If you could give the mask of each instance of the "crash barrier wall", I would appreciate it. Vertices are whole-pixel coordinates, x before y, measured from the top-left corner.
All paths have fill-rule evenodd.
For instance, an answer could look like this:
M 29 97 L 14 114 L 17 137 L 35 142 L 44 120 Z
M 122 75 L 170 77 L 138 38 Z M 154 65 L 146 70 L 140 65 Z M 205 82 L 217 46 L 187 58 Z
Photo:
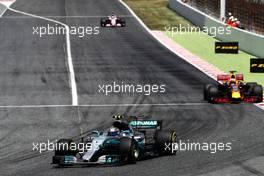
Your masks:
M 244 28 L 249 31 L 260 34 L 264 35 L 264 1 L 254 0 L 256 1 L 248 0 L 226 0 L 226 12 L 225 16 L 228 16 L 228 13 L 231 12 L 233 16 L 239 20 Z M 217 18 L 220 18 L 220 0 L 183 0 L 186 2 L 191 6 L 211 16 L 213 16 Z
M 239 48 L 244 51 L 251 54 L 261 58 L 264 58 L 264 36 L 252 33 L 241 29 L 235 28 L 231 28 L 231 34 L 226 33 L 224 34 L 216 34 L 216 38 L 222 41 L 229 42 L 235 41 L 239 42 Z M 169 3 L 169 7 L 192 22 L 195 25 L 200 27 L 201 28 L 205 27 L 210 28 L 214 27 L 218 28 L 223 27 L 227 27 L 226 23 L 221 22 L 210 16 L 192 7 L 185 3 L 181 2 L 181 0 L 170 0 Z

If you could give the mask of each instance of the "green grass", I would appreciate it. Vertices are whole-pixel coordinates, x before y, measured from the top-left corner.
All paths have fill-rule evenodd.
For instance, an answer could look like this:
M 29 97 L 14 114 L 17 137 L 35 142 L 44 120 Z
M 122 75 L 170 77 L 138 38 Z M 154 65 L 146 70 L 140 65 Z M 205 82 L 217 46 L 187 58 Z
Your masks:
M 214 54 L 214 42 L 217 40 L 205 34 L 200 34 L 196 33 L 192 34 L 180 34 L 172 37 L 169 33 L 166 34 L 170 37 L 176 42 L 188 50 L 195 55 L 196 55 L 226 72 L 231 70 L 235 70 L 244 74 L 245 81 L 250 82 L 257 82 L 264 85 L 263 74 L 253 73 L 249 73 L 249 64 L 250 58 L 256 57 L 241 51 L 237 55 L 233 54 Z M 168 0 L 124 0 L 143 21 L 151 30 L 158 30 L 165 31 L 165 26 L 175 27 L 184 26 L 192 26 L 191 22 L 187 20 L 168 8 Z
M 226 72 L 230 71 L 231 70 L 235 70 L 239 72 L 244 74 L 245 81 L 250 82 L 256 81 L 257 82 L 263 85 L 264 85 L 264 83 L 263 74 L 257 73 L 249 73 L 250 58 L 254 58 L 255 56 L 246 53 L 242 51 L 239 51 L 239 54 L 215 54 L 214 51 L 214 45 L 217 40 L 205 34 L 201 33 L 186 34 L 186 33 L 176 35 L 172 36 L 169 32 L 164 32 L 176 42 L 188 50 L 195 55 L 200 57 L 201 59 L 205 60 L 210 63 L 222 70 Z
M 192 24 L 184 18 L 180 16 L 175 12 L 169 9 L 168 6 L 168 0 L 124 0 L 124 2 L 128 4 L 133 10 L 144 22 L 151 30 L 160 30 L 164 31 L 166 26 L 175 27 L 179 27 L 179 23 L 183 26 L 188 26 L 188 25 L 192 26 Z

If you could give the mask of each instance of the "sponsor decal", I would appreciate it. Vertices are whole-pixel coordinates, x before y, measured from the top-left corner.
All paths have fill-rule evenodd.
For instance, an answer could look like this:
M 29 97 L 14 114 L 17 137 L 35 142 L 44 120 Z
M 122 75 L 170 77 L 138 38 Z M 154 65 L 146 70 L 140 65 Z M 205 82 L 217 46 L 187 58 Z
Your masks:
M 157 121 L 151 120 L 147 121 L 133 121 L 129 124 L 132 126 L 157 126 Z
M 252 58 L 250 61 L 250 72 L 255 73 L 264 73 L 264 59 L 262 58 Z
M 216 54 L 220 53 L 231 54 L 238 54 L 239 47 L 239 43 L 237 42 L 215 42 L 215 52 Z

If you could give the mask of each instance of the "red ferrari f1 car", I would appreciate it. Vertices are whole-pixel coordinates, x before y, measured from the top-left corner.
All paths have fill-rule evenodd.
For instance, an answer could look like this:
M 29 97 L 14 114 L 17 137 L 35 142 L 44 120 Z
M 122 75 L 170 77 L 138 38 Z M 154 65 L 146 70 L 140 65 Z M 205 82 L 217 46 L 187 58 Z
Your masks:
M 230 71 L 230 75 L 217 75 L 217 81 L 220 83 L 216 84 L 207 84 L 204 88 L 204 100 L 208 101 L 210 103 L 237 103 L 241 102 L 254 103 L 259 103 L 263 101 L 263 87 L 255 82 L 251 82 L 245 83 L 243 74 L 235 74 L 236 71 Z

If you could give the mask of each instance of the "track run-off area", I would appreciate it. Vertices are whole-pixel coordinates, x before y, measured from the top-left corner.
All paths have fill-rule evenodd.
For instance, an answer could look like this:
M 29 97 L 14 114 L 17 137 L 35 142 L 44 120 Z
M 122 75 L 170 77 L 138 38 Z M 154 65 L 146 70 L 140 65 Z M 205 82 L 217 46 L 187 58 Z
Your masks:
M 1 40 L 0 69 L 0 161 L 0 175 L 105 175 L 181 175 L 263 175 L 264 171 L 264 146 L 263 110 L 251 104 L 223 104 L 219 105 L 204 103 L 203 98 L 203 85 L 216 81 L 169 50 L 157 41 L 128 9 L 119 0 L 55 0 L 38 1 L 34 0 L 18 0 L 6 9 L 3 5 L 4 12 L 0 20 L 0 36 Z M 203 143 L 232 143 L 232 151 L 218 151 L 214 154 L 207 151 L 179 151 L 175 156 L 157 158 L 141 161 L 134 165 L 128 165 L 117 167 L 54 168 L 50 165 L 53 152 L 47 151 L 42 153 L 32 150 L 34 142 L 40 142 L 55 141 L 60 138 L 75 138 L 88 131 L 96 129 L 105 130 L 111 126 L 112 115 L 122 113 L 132 115 L 146 115 L 156 119 L 164 120 L 164 129 L 176 129 L 179 140 Z M 142 93 L 112 92 L 108 94 L 99 91 L 100 85 L 111 85 L 115 83 L 121 85 L 125 84 L 142 85 L 165 85 L 166 91 L 152 93 L 148 95 Z M 126 28 L 100 28 L 100 18 L 113 13 L 126 17 Z M 66 29 L 65 35 L 46 35 L 41 37 L 33 34 L 33 29 L 49 25 L 62 26 Z M 92 29 L 91 33 L 83 37 L 76 35 L 70 35 L 69 31 L 72 26 L 78 27 L 83 26 Z

